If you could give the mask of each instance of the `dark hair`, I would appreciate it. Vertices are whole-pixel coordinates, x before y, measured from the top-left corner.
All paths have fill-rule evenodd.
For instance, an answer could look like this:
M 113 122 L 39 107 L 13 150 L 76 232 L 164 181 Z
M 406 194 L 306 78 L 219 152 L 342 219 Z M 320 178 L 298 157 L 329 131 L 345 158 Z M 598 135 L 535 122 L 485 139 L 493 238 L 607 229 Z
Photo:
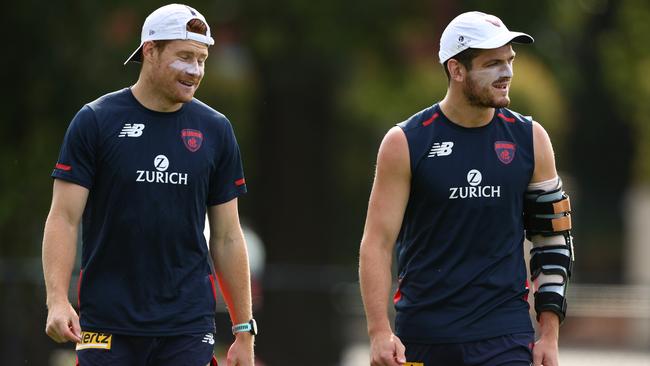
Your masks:
M 189 21 L 186 26 L 186 30 L 190 32 L 206 35 L 207 33 L 207 26 L 204 22 L 199 19 L 194 18 Z M 158 40 L 153 42 L 154 46 L 158 51 L 158 52 L 162 52 L 171 40 Z
M 472 63 L 473 59 L 477 57 L 481 50 L 474 48 L 469 48 L 464 50 L 449 59 L 451 59 L 452 58 L 456 60 L 460 63 L 469 71 L 472 67 Z M 451 78 L 447 67 L 449 58 L 448 60 L 443 63 L 444 70 L 446 74 L 449 82 Z

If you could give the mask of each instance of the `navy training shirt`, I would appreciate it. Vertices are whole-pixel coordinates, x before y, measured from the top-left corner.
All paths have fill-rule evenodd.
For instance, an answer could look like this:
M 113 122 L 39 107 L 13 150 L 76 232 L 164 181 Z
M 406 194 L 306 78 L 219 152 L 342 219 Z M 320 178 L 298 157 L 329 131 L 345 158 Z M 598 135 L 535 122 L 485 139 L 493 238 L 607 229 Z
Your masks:
M 82 270 L 78 286 L 81 329 L 131 335 L 161 336 L 215 331 L 214 321 L 216 292 L 215 279 L 211 269 L 208 247 L 203 232 L 207 207 L 227 202 L 246 192 L 240 153 L 230 122 L 224 116 L 196 99 L 184 104 L 178 111 L 167 113 L 157 112 L 147 109 L 136 100 L 129 87 L 106 95 L 84 106 L 73 119 L 66 134 L 52 177 L 78 184 L 90 190 L 82 221 Z
M 527 276 L 524 256 L 523 197 L 534 170 L 534 158 L 531 120 L 505 108 L 496 109 L 494 116 L 487 125 L 476 128 L 465 128 L 448 120 L 437 104 L 416 114 L 406 121 L 398 124 L 407 137 L 412 175 L 410 195 L 396 245 L 399 285 L 394 299 L 396 310 L 396 333 L 403 341 L 428 344 L 469 342 L 512 333 L 533 332 L 527 300 Z

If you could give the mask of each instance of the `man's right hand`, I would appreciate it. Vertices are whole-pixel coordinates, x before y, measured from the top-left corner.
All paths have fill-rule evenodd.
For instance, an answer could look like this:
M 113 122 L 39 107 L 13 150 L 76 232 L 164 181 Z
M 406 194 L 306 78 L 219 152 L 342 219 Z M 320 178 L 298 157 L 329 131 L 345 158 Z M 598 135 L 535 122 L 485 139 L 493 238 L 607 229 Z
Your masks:
M 68 301 L 63 302 L 48 306 L 48 315 L 46 325 L 46 334 L 56 342 L 59 343 L 70 341 L 77 343 L 81 342 L 81 332 L 78 315 L 72 306 Z
M 371 349 L 370 359 L 371 361 L 371 366 L 391 366 L 402 365 L 406 362 L 405 353 L 405 347 L 397 336 L 396 336 L 391 332 L 385 332 L 371 337 L 370 343 Z

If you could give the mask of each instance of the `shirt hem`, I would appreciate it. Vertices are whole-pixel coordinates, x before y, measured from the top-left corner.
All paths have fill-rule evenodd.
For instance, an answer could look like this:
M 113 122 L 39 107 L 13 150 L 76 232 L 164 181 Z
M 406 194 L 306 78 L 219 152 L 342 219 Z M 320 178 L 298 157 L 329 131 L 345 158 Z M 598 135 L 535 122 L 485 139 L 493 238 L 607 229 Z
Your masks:
M 92 185 L 79 179 L 67 176 L 63 176 L 55 172 L 50 176 L 54 179 L 58 179 L 79 185 L 90 190 Z
M 498 331 L 472 334 L 448 336 L 443 335 L 432 337 L 423 338 L 417 337 L 410 337 L 401 333 L 397 333 L 398 338 L 403 342 L 421 344 L 436 344 L 459 343 L 479 341 L 501 336 L 510 334 L 534 332 L 534 328 L 527 326 L 505 329 L 501 329 Z
M 106 326 L 82 325 L 82 331 L 90 331 L 131 336 L 147 336 L 152 337 L 173 336 L 193 334 L 216 333 L 216 328 L 214 327 L 186 328 L 188 329 L 160 330 L 151 330 L 147 331 L 118 328 Z
M 245 187 L 233 191 L 221 197 L 220 197 L 210 200 L 207 201 L 207 206 L 213 206 L 222 204 L 230 201 L 235 198 L 237 198 L 247 193 L 247 189 Z

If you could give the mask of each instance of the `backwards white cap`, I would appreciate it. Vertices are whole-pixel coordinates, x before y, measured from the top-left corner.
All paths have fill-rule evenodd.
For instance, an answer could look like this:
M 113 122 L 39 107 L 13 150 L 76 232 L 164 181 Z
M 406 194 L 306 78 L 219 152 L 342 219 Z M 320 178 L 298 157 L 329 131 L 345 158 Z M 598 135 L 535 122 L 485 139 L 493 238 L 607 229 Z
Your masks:
M 161 40 L 194 40 L 209 45 L 214 45 L 214 40 L 211 36 L 209 25 L 203 16 L 196 10 L 188 6 L 180 4 L 170 4 L 159 8 L 150 14 L 146 19 L 142 27 L 141 42 L 139 46 L 124 63 L 125 64 L 131 61 L 136 62 L 142 62 L 142 56 L 141 50 L 144 43 L 148 41 Z M 193 19 L 197 19 L 202 21 L 207 27 L 206 35 L 187 31 L 187 23 Z
M 509 31 L 505 25 L 498 17 L 488 14 L 476 11 L 461 14 L 452 20 L 444 30 L 440 40 L 439 62 L 442 64 L 449 59 L 461 52 L 469 48 L 490 49 L 498 48 L 510 42 L 531 44 L 535 40 L 529 35 L 524 33 Z

